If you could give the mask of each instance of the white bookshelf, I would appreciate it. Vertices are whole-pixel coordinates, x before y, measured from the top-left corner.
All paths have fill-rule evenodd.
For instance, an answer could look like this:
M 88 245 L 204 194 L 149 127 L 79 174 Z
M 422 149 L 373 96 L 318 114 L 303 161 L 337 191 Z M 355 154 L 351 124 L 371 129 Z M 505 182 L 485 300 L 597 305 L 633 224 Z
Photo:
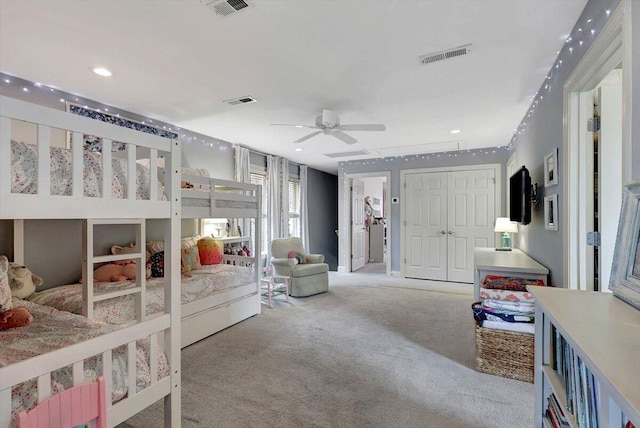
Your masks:
M 597 427 L 623 428 L 623 416 L 629 418 L 636 427 L 640 427 L 640 311 L 608 293 L 581 291 L 547 287 L 528 287 L 536 299 L 535 370 L 535 409 L 536 427 L 552 426 L 545 414 L 548 396 L 553 392 L 569 419 L 569 426 L 577 428 L 576 418 L 572 417 L 566 409 L 566 393 L 563 379 L 554 369 L 555 349 L 552 344 L 553 326 L 559 332 L 593 375 L 597 386 Z

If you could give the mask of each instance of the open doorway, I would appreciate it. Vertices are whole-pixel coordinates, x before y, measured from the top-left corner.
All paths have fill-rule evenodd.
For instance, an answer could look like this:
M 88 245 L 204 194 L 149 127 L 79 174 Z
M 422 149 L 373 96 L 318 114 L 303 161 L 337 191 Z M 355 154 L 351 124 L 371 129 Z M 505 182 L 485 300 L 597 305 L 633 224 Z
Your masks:
M 615 11 L 607 25 L 565 84 L 565 107 L 566 127 L 564 147 L 564 163 L 567 173 L 564 190 L 566 197 L 564 202 L 566 251 L 565 256 L 565 282 L 569 288 L 582 290 L 607 291 L 612 262 L 624 184 L 630 180 L 630 170 L 624 156 L 625 146 L 623 131 L 629 112 L 624 112 L 625 96 L 624 89 L 622 11 L 621 7 Z
M 389 192 L 390 172 L 378 172 L 376 173 L 354 174 L 348 175 L 350 194 L 349 214 L 350 222 L 349 245 L 351 252 L 350 262 L 347 271 L 371 274 L 389 275 L 391 263 L 390 249 L 391 221 L 390 202 L 388 196 Z

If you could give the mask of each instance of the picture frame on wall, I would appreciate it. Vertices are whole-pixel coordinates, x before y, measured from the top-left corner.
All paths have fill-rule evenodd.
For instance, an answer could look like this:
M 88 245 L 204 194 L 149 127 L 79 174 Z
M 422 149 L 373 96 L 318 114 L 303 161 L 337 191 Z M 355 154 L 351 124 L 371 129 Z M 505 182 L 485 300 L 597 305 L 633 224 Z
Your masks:
M 622 204 L 620 219 L 617 234 L 612 266 L 609 288 L 615 296 L 637 308 L 640 309 L 640 180 L 626 186 Z
M 552 195 L 546 196 L 544 198 L 544 213 L 545 229 L 554 231 L 558 231 L 558 197 L 557 193 Z
M 553 150 L 544 157 L 544 183 L 545 187 L 550 187 L 554 186 L 558 184 L 558 149 L 556 148 Z

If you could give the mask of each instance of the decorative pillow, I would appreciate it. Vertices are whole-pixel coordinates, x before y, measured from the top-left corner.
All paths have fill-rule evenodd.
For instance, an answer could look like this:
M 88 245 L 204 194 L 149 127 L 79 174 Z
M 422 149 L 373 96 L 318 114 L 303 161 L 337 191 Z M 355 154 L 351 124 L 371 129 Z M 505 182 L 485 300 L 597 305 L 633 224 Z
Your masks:
M 527 291 L 527 285 L 544 286 L 545 284 L 543 279 L 529 279 L 514 277 L 508 277 L 493 275 L 487 275 L 482 285 L 483 288 L 490 289 L 495 289 L 515 291 Z
M 147 247 L 147 251 L 152 255 L 153 255 L 162 251 L 164 251 L 164 241 L 160 240 L 162 241 L 147 241 L 146 245 Z
M 221 242 L 210 237 L 206 237 L 201 239 L 197 243 L 197 247 L 199 251 L 200 260 L 203 265 L 209 265 L 218 264 L 222 263 L 223 257 L 223 247 Z
M 288 253 L 288 258 L 291 259 L 295 259 L 297 264 L 304 264 L 306 263 L 306 259 L 304 255 L 304 254 L 301 253 L 296 251 L 297 250 L 293 250 Z
M 183 273 L 202 268 L 201 265 L 199 255 L 199 251 L 197 246 L 193 246 L 189 248 L 181 248 L 181 272 Z
M 150 265 L 151 269 L 151 277 L 164 277 L 164 251 L 160 251 L 152 255 L 149 260 Z
M 13 304 L 11 290 L 9 284 L 8 273 L 9 267 L 9 263 L 7 257 L 1 254 L 0 259 L 0 313 L 13 308 Z

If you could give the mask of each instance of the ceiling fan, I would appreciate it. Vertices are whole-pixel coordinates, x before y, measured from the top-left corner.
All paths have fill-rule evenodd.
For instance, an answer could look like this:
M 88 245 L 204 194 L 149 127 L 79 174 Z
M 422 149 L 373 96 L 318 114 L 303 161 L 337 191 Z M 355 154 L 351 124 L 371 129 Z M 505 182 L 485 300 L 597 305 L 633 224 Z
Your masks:
M 275 126 L 292 126 L 300 128 L 309 128 L 318 130 L 294 141 L 294 143 L 301 143 L 310 139 L 320 134 L 330 135 L 342 141 L 347 144 L 355 144 L 358 140 L 342 131 L 386 131 L 385 125 L 379 124 L 361 124 L 341 125 L 337 115 L 333 110 L 323 109 L 322 115 L 316 117 L 315 125 L 274 124 L 271 124 Z

